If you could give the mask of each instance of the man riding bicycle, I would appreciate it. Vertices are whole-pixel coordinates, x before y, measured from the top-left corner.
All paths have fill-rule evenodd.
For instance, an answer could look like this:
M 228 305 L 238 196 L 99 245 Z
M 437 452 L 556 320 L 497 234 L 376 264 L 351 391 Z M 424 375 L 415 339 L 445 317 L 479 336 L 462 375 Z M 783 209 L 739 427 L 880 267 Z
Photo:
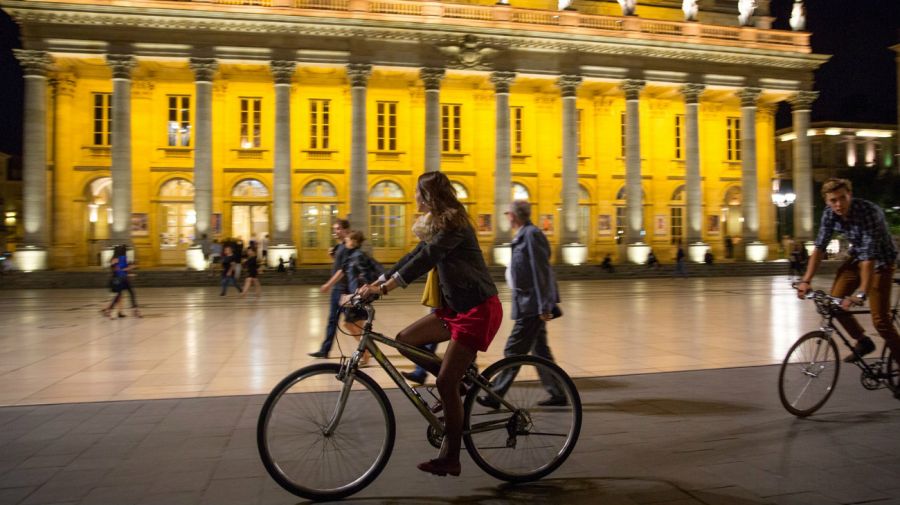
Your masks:
M 827 206 L 822 215 L 819 232 L 815 241 L 815 248 L 810 256 L 805 274 L 797 285 L 798 297 L 802 299 L 810 290 L 810 284 L 825 253 L 826 248 L 834 233 L 841 233 L 850 243 L 849 258 L 840 266 L 831 290 L 831 296 L 843 298 L 842 308 L 849 309 L 851 305 L 861 305 L 868 300 L 870 306 L 873 325 L 891 350 L 896 361 L 900 366 L 900 336 L 892 323 L 890 311 L 892 281 L 898 251 L 891 236 L 882 208 L 869 201 L 852 197 L 852 184 L 848 179 L 830 178 L 824 184 L 821 191 Z M 854 349 L 855 353 L 845 358 L 844 362 L 851 362 L 875 350 L 875 343 L 864 334 L 862 328 L 851 313 L 844 313 L 836 317 L 856 342 Z M 900 398 L 900 390 L 896 390 L 894 396 Z

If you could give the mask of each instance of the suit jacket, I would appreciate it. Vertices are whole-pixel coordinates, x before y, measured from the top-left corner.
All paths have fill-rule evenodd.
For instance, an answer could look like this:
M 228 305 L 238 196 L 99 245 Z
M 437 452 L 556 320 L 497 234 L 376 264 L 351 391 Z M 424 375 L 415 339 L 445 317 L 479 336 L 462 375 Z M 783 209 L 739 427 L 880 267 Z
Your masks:
M 555 275 L 550 265 L 550 246 L 544 234 L 529 221 L 518 231 L 511 244 L 510 278 L 513 284 L 512 309 L 511 316 L 514 320 L 551 313 L 554 306 L 560 301 Z
M 490 276 L 474 231 L 470 226 L 454 230 L 439 230 L 427 241 L 420 242 L 415 249 L 399 260 L 386 274 L 388 278 L 393 277 L 403 288 L 436 267 L 439 279 L 439 284 L 443 305 L 457 312 L 466 312 L 497 294 L 497 290 Z

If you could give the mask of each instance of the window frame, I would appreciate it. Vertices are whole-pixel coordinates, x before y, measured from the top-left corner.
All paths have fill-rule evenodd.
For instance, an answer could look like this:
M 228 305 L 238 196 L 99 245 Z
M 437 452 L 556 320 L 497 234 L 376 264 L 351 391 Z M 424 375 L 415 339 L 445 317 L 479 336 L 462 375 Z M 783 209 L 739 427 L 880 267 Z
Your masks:
M 310 150 L 328 150 L 330 147 L 330 136 L 331 100 L 320 98 L 310 98 L 308 103 L 309 107 L 309 116 L 310 126 L 308 144 Z
M 456 103 L 441 103 L 441 152 L 450 154 L 462 152 L 462 104 Z
M 111 137 L 112 127 L 112 104 L 111 106 L 112 93 L 102 92 L 94 92 L 92 95 L 92 109 L 93 115 L 92 126 L 92 145 L 100 147 L 108 147 L 112 145 Z M 105 103 L 100 104 L 96 103 L 99 98 Z
M 262 97 L 240 97 L 240 147 L 243 149 L 257 149 L 261 147 L 262 115 Z M 253 104 L 252 110 L 246 106 Z M 254 131 L 250 139 L 250 131 Z
M 191 95 L 179 94 L 171 94 L 167 96 L 167 143 L 167 147 L 192 147 L 192 134 L 193 126 L 191 120 Z M 178 129 L 173 133 L 171 126 L 173 122 L 178 123 Z
M 376 101 L 376 149 L 379 151 L 394 152 L 398 151 L 398 142 L 397 138 L 398 124 L 397 117 L 398 101 Z

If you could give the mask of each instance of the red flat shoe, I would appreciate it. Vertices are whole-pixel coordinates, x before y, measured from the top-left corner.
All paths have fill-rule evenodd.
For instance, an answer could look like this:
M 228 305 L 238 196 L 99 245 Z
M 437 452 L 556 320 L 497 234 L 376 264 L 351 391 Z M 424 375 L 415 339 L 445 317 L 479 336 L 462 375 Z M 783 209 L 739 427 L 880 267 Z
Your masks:
M 419 470 L 439 476 L 444 476 L 448 475 L 455 476 L 459 476 L 461 472 L 461 467 L 459 462 L 453 464 L 447 463 L 445 460 L 439 459 L 433 459 L 426 462 L 420 463 L 417 467 Z

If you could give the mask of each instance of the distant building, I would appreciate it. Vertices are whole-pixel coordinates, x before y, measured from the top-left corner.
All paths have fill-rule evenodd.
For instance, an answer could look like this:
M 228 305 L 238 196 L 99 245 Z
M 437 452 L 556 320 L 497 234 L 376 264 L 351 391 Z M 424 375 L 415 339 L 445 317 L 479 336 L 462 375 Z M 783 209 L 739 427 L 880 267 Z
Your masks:
M 819 183 L 845 169 L 856 167 L 871 167 L 898 170 L 895 154 L 897 147 L 897 131 L 895 125 L 833 122 L 817 122 L 811 124 L 807 132 L 810 146 L 810 160 L 814 180 Z M 791 180 L 794 167 L 793 150 L 797 135 L 792 127 L 776 131 L 776 178 L 782 180 Z

